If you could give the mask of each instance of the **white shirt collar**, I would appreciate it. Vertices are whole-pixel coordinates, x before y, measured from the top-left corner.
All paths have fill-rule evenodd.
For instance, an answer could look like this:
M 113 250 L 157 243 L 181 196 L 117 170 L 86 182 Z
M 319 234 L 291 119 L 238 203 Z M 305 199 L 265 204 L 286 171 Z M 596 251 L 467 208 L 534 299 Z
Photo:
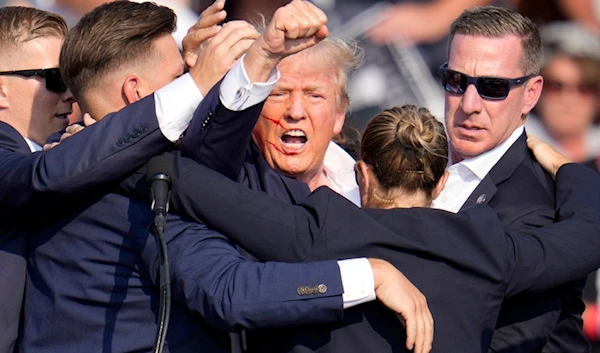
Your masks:
M 41 146 L 29 139 L 28 138 L 24 138 L 30 149 L 32 153 L 36 152 L 41 151 L 43 150 L 42 146 Z
M 330 142 L 325 155 L 323 164 L 324 170 L 328 178 L 331 182 L 334 190 L 342 195 L 360 207 L 360 198 L 358 184 L 357 186 L 354 170 L 354 166 L 356 162 L 349 154 L 334 142 Z
M 463 160 L 456 164 L 464 166 L 467 168 L 476 176 L 481 180 L 486 176 L 489 172 L 524 132 L 524 126 L 519 126 L 506 140 L 494 148 L 473 158 Z

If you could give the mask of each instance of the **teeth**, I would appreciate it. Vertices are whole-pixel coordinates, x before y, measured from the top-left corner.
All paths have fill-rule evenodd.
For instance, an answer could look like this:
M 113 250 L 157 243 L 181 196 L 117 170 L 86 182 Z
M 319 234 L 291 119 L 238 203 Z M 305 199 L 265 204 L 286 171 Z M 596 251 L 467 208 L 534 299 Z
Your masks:
M 301 149 L 304 144 L 298 143 L 284 143 L 284 144 L 287 148 L 292 149 L 298 150 Z
M 305 133 L 301 130 L 290 130 L 286 132 L 285 133 L 284 135 L 292 136 L 297 137 L 305 137 Z

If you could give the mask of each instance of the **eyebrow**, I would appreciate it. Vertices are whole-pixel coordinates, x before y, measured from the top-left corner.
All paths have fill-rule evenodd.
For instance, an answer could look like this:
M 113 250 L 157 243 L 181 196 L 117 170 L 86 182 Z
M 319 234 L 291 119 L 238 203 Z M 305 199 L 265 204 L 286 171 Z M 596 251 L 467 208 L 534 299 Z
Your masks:
M 328 90 L 324 87 L 319 85 L 313 84 L 309 84 L 303 88 L 303 91 L 315 92 L 325 92 Z

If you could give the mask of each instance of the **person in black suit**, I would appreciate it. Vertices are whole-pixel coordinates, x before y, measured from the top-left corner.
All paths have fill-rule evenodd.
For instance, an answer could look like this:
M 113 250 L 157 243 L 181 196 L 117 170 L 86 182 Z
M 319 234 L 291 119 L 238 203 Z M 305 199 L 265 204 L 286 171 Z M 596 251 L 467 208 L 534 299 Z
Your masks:
M 25 351 L 70 351 L 93 347 L 107 351 L 144 351 L 149 350 L 155 326 L 157 267 L 156 244 L 148 239 L 147 225 L 151 216 L 145 204 L 113 193 L 110 186 L 92 194 L 81 204 L 67 210 L 61 218 L 45 226 L 33 229 L 29 253 L 23 344 Z M 244 261 L 223 236 L 207 230 L 205 226 L 190 223 L 172 214 L 165 234 L 173 261 L 171 270 L 174 298 L 171 330 L 167 339 L 170 351 L 195 351 L 200 347 L 216 352 L 229 350 L 228 338 L 207 324 L 223 329 L 288 325 L 292 323 L 312 323 L 339 319 L 343 303 L 351 305 L 368 299 L 369 291 L 345 298 L 352 292 L 340 274 L 341 262 L 327 262 L 298 265 L 249 263 Z M 148 3 L 114 2 L 99 7 L 86 16 L 69 32 L 61 53 L 61 68 L 70 75 L 66 78 L 84 108 L 102 117 L 108 110 L 139 100 L 161 82 L 171 79 L 183 70 L 183 63 L 170 33 L 175 22 L 171 10 Z M 295 1 L 279 12 L 272 25 L 281 31 L 261 40 L 283 39 L 298 13 L 315 15 L 309 22 L 300 24 L 300 28 L 309 27 L 295 42 L 294 51 L 308 45 L 323 24 L 317 9 L 305 2 Z M 396 283 L 404 279 L 393 267 L 377 261 L 373 267 L 376 287 L 395 292 L 391 298 L 400 303 L 396 309 L 415 301 L 398 299 L 396 290 L 380 283 L 380 274 Z M 423 299 L 416 291 L 400 290 L 419 300 L 415 308 L 418 314 L 406 316 L 412 322 L 415 318 L 431 320 Z M 254 66 L 271 71 L 262 61 L 254 64 L 251 47 L 245 63 L 250 79 L 255 75 Z M 430 323 L 420 323 L 424 331 L 417 334 L 417 349 L 431 340 Z M 222 30 L 213 40 L 245 35 L 233 26 Z M 121 45 L 120 50 L 112 50 L 113 56 L 95 57 L 97 47 L 112 48 Z M 96 75 L 89 75 L 90 71 L 76 71 L 81 67 L 97 67 Z M 108 33 L 128 39 L 116 42 Z M 119 68 L 107 73 L 102 65 Z M 287 41 L 275 41 L 284 48 Z M 91 61 L 87 66 L 81 64 L 86 58 Z M 147 36 L 133 35 L 137 30 Z M 94 58 L 99 61 L 98 66 L 92 65 Z M 146 59 L 140 61 L 132 52 Z M 105 87 L 118 88 L 108 92 Z M 359 291 L 370 283 L 359 286 Z
M 448 62 L 439 69 L 445 94 L 445 118 L 450 144 L 450 175 L 445 188 L 434 202 L 434 207 L 454 212 L 476 204 L 486 203 L 496 211 L 506 229 L 520 231 L 552 224 L 556 218 L 554 184 L 550 176 L 545 173 L 526 147 L 527 138 L 523 125 L 528 114 L 538 102 L 543 87 L 543 79 L 539 74 L 542 63 L 542 50 L 539 30 L 531 20 L 509 9 L 493 7 L 483 7 L 467 10 L 451 25 L 448 52 Z M 491 345 L 492 352 L 589 352 L 589 344 L 583 335 L 581 315 L 584 309 L 581 294 L 585 279 L 534 295 L 514 297 L 504 302 Z
M 29 228 L 61 214 L 70 201 L 83 198 L 93 189 L 126 176 L 153 156 L 170 148 L 187 126 L 199 101 L 188 100 L 178 103 L 178 112 L 154 103 L 166 95 L 160 92 L 109 116 L 99 123 L 53 150 L 41 152 L 42 146 L 50 134 L 63 129 L 72 110 L 73 96 L 64 83 L 58 68 L 59 52 L 68 27 L 60 16 L 33 8 L 17 7 L 2 7 L 0 11 L 0 42 L 4 49 L 0 54 L 0 88 L 3 93 L 0 99 L 0 202 L 0 332 L 0 353 L 13 352 L 15 345 L 25 282 L 26 265 L 25 261 L 26 233 Z M 124 141 L 120 143 L 105 143 L 106 140 Z M 176 126 L 167 130 L 164 126 Z
M 263 194 L 248 190 L 185 158 L 176 158 L 176 170 L 186 171 L 177 175 L 172 201 L 175 208 L 197 219 L 204 219 L 261 259 L 301 261 L 359 254 L 379 254 L 410 274 L 426 294 L 436 321 L 436 337 L 433 349 L 486 353 L 503 297 L 526 292 L 539 292 L 568 281 L 573 274 L 584 274 L 597 267 L 598 226 L 598 177 L 585 172 L 575 165 L 565 166 L 558 175 L 559 187 L 557 191 L 561 223 L 543 228 L 505 234 L 498 218 L 488 206 L 471 207 L 456 215 L 442 211 L 421 209 L 380 211 L 374 210 L 361 211 L 327 188 L 320 188 L 296 206 L 287 205 Z M 412 106 L 382 113 L 368 128 L 363 139 L 363 161 L 358 164 L 362 198 L 366 206 L 427 205 L 439 190 L 443 180 L 447 146 L 442 126 L 429 114 L 417 124 L 409 119 L 417 110 Z M 332 352 L 372 351 L 385 352 L 403 351 L 393 316 L 380 308 L 371 305 L 347 312 L 343 325 L 320 326 L 284 332 L 267 332 L 263 335 L 250 336 L 250 349 L 261 352 L 309 351 Z M 565 230 L 570 230 L 573 238 L 566 240 L 562 235 Z M 572 188 L 585 181 L 587 187 Z M 409 115 L 399 119 L 397 113 Z

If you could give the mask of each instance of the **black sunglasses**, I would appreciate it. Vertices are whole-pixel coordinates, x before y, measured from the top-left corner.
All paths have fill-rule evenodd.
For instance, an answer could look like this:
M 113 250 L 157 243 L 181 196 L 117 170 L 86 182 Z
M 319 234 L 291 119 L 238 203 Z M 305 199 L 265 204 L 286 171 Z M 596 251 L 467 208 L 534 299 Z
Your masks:
M 0 75 L 17 75 L 27 77 L 38 76 L 46 79 L 46 87 L 49 91 L 57 93 L 62 93 L 66 91 L 67 87 L 62 78 L 59 68 L 51 68 L 49 69 L 41 69 L 21 70 L 0 72 Z
M 522 85 L 529 79 L 538 75 L 533 74 L 513 79 L 490 77 L 472 77 L 467 75 L 447 68 L 447 63 L 440 66 L 439 70 L 443 87 L 445 91 L 456 94 L 463 94 L 469 85 L 473 84 L 482 98 L 492 100 L 502 100 L 506 98 L 513 86 Z

